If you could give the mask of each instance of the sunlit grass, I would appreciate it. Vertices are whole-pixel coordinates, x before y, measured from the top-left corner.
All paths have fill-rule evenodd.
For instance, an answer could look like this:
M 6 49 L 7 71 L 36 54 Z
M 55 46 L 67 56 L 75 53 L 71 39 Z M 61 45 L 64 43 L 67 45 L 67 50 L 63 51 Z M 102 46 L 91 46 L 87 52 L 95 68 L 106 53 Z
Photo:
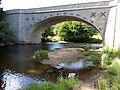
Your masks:
M 107 49 L 106 47 L 103 51 L 104 55 L 103 53 L 101 60 L 102 58 L 101 63 L 102 67 L 106 68 L 106 75 L 105 75 L 99 79 L 98 84 L 99 90 L 120 90 L 120 64 L 114 60 L 116 59 L 114 58 L 120 58 L 120 50 L 112 49 L 107 47 Z
M 92 36 L 92 38 L 94 38 L 102 40 L 102 38 L 100 34 L 100 33 L 97 34 Z
M 31 84 L 26 88 L 23 90 L 68 90 L 69 88 L 80 87 L 80 81 L 78 79 L 72 78 L 65 78 L 61 77 L 57 80 L 59 81 L 56 83 L 49 82 L 49 81 L 41 83 L 42 84 L 34 83 Z

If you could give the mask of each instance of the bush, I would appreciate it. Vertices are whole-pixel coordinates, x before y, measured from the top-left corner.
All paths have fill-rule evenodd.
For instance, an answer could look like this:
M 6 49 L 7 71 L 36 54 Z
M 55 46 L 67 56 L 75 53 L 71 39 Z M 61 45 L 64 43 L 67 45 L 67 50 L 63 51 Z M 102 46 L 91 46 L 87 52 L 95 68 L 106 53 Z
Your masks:
M 90 55 L 86 57 L 88 61 L 93 61 L 94 64 L 100 63 L 101 59 L 100 61 L 100 56 L 98 55 Z
M 112 75 L 116 75 L 120 74 L 120 65 L 117 63 L 113 61 L 112 64 L 107 67 L 107 70 L 108 74 Z
M 35 50 L 34 57 L 35 55 L 35 60 L 38 62 L 42 61 L 43 59 L 48 58 L 48 51 L 46 50 L 37 50 L 36 52 Z
M 108 66 L 112 64 L 112 58 L 109 57 L 108 54 L 103 54 L 101 57 L 101 65 L 103 68 L 107 68 Z
M 118 50 L 111 48 L 108 47 L 103 49 L 103 53 L 107 54 L 109 56 L 107 57 L 113 58 L 117 57 L 117 56 L 119 52 Z

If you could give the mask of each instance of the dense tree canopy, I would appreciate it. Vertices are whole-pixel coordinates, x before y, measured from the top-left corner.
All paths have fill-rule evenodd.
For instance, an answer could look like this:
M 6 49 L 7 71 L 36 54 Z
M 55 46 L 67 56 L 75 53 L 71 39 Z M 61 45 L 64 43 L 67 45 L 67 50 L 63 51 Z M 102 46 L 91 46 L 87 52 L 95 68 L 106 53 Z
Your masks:
M 48 27 L 47 30 L 46 28 L 42 34 L 42 38 L 41 36 L 42 40 L 43 41 L 49 41 L 48 38 L 48 36 L 55 36 L 55 34 L 53 32 L 54 26 L 50 26 L 52 27 Z
M 66 22 L 59 23 L 53 26 L 46 29 L 42 35 L 42 39 L 43 41 L 47 41 L 49 40 L 48 36 L 59 36 L 60 38 L 60 40 L 75 42 L 80 42 L 84 43 L 88 42 L 87 43 L 92 41 L 93 43 L 93 39 L 92 36 L 98 33 L 96 29 L 96 28 L 93 27 L 87 24 L 81 22 L 75 21 L 64 21 Z M 94 40 L 96 43 L 95 39 Z M 96 40 L 98 41 L 97 38 Z
M 13 42 L 14 38 L 14 36 L 12 32 L 9 28 L 9 23 L 5 20 L 4 15 L 4 13 L 2 9 L 0 11 L 0 43 L 4 44 L 8 43 Z
M 87 40 L 93 36 L 96 32 L 95 28 L 94 28 L 91 26 L 87 25 L 87 24 L 75 21 L 65 21 L 67 22 L 63 22 L 56 25 L 54 31 L 55 34 L 60 36 L 62 40 L 68 41 L 81 42 L 85 42 L 86 40 L 87 38 Z

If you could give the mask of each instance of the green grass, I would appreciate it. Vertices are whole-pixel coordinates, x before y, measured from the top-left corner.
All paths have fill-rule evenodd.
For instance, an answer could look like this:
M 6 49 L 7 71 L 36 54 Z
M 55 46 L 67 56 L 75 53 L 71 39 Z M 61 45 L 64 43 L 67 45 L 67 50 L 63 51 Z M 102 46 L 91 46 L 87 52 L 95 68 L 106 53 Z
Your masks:
M 116 77 L 115 78 L 113 84 L 111 88 L 111 90 L 120 90 L 120 75 Z
M 100 33 L 97 34 L 92 36 L 92 38 L 96 38 L 97 39 L 102 40 L 102 38 L 100 34 Z
M 101 66 L 105 68 L 106 68 L 110 65 L 111 65 L 113 60 L 116 58 L 120 58 L 120 50 L 117 50 L 112 48 L 106 47 L 108 48 L 104 48 L 103 51 L 103 55 L 101 57 Z
M 119 75 L 120 73 L 120 64 L 117 63 L 113 61 L 112 64 L 107 67 L 107 73 L 110 75 Z
M 113 58 L 112 59 L 116 57 L 120 57 L 120 50 L 115 49 L 107 47 L 103 49 L 103 53 L 107 54 L 109 58 Z
M 97 52 L 94 50 L 95 51 L 91 51 L 89 47 L 85 47 L 84 50 L 83 54 L 82 54 L 84 59 L 88 61 L 92 61 L 95 65 L 96 64 L 100 63 L 101 59 L 100 60 L 101 55 Z
M 101 77 L 98 82 L 98 84 L 99 90 L 120 90 L 120 64 L 119 64 L 113 60 L 117 57 L 118 58 L 120 58 L 120 50 L 110 49 L 111 48 L 107 48 L 103 50 L 104 55 L 103 53 L 101 60 L 102 58 L 101 63 L 102 67 L 106 68 L 107 72 L 105 76 Z
M 72 78 L 66 78 L 66 79 L 62 77 L 59 78 L 57 83 L 47 82 L 49 81 L 45 82 L 41 83 L 42 84 L 34 83 L 31 84 L 26 88 L 23 90 L 68 90 L 69 88 L 78 87 L 80 86 L 80 81 L 78 79 Z
M 98 86 L 99 90 L 109 90 L 109 84 L 107 83 L 109 83 L 108 79 L 104 78 L 105 77 L 100 77 L 99 81 L 98 79 L 98 84 L 99 88 Z

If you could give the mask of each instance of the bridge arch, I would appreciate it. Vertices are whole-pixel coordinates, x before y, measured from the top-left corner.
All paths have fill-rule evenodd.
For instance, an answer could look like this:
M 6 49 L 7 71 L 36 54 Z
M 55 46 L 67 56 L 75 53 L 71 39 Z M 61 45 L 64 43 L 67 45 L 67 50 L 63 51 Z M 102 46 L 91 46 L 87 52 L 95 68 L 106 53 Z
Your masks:
M 72 16 L 53 16 L 55 17 L 51 17 L 44 20 L 36 23 L 32 26 L 31 26 L 27 36 L 29 37 L 27 37 L 28 43 L 40 43 L 41 41 L 41 35 L 46 28 L 50 26 L 54 25 L 61 22 L 68 21 L 77 21 L 85 23 L 94 27 L 95 29 L 96 27 L 96 29 L 101 35 L 102 36 L 103 36 L 99 28 L 89 21 L 88 21 L 84 19 L 78 18 L 80 17 Z
M 95 27 L 100 33 L 102 37 L 103 41 L 103 45 L 106 46 L 117 48 L 120 48 L 120 39 L 119 41 L 120 35 L 119 36 L 120 30 L 120 0 L 100 0 L 102 1 L 94 2 L 90 2 L 74 4 L 58 6 L 48 7 L 40 8 L 24 9 L 10 10 L 6 12 L 6 18 L 10 23 L 10 29 L 13 30 L 14 34 L 16 38 L 16 42 L 19 43 L 25 43 L 23 44 L 30 43 L 39 43 L 41 39 L 37 40 L 39 38 L 36 38 L 41 36 L 37 34 L 39 33 L 41 34 L 44 29 L 48 26 L 64 21 L 74 20 L 75 21 L 82 21 L 87 23 Z

